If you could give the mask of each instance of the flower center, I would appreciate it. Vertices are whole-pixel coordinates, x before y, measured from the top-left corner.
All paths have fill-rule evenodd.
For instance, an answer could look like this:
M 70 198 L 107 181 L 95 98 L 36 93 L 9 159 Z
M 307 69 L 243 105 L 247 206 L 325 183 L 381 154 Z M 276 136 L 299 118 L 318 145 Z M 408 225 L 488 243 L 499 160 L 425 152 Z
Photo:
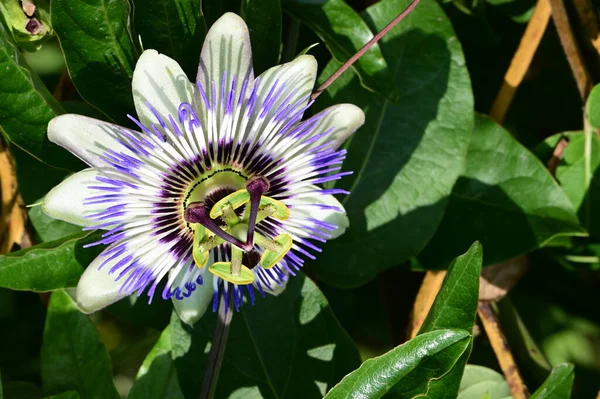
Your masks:
M 253 177 L 245 181 L 244 188 L 237 190 L 228 185 L 214 186 L 212 180 L 201 181 L 193 187 L 185 202 L 184 218 L 194 232 L 193 255 L 196 265 L 202 268 L 207 264 L 210 250 L 226 242 L 231 246 L 231 262 L 215 262 L 207 270 L 225 280 L 237 284 L 251 284 L 254 280 L 254 275 L 250 269 L 258 263 L 265 269 L 273 267 L 280 261 L 292 247 L 292 237 L 287 234 L 281 234 L 270 240 L 256 231 L 256 225 L 269 216 L 283 221 L 289 217 L 290 211 L 283 203 L 263 195 L 269 188 L 268 179 L 261 177 Z M 239 184 L 241 176 L 222 175 L 219 183 Z M 258 255 L 254 248 L 255 244 L 263 249 L 258 261 Z

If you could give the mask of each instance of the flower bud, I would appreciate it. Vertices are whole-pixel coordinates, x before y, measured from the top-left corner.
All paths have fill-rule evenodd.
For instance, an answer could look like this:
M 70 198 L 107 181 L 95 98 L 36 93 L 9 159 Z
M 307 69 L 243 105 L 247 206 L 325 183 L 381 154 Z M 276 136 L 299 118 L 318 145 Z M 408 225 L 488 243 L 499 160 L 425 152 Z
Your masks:
M 17 45 L 29 51 L 35 51 L 52 35 L 53 31 L 50 22 L 50 17 L 48 4 L 47 0 L 0 0 L 0 14 Z

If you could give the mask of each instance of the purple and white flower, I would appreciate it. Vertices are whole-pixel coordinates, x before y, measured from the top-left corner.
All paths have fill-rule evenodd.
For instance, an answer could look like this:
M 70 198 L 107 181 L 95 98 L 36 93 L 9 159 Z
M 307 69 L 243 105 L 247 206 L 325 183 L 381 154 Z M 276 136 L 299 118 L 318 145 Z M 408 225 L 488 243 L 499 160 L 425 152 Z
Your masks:
M 319 188 L 319 184 L 338 179 L 348 172 L 339 172 L 346 152 L 337 147 L 364 122 L 364 113 L 354 105 L 342 104 L 330 107 L 302 122 L 316 78 L 317 64 L 313 56 L 303 55 L 288 63 L 272 68 L 254 78 L 248 28 L 239 16 L 229 13 L 222 16 L 209 30 L 202 49 L 196 84 L 191 84 L 176 61 L 149 49 L 141 55 L 134 72 L 132 88 L 137 118 L 129 117 L 139 129 L 134 130 L 79 115 L 61 115 L 51 121 L 48 128 L 48 138 L 80 158 L 91 167 L 71 176 L 49 192 L 43 203 L 43 211 L 51 217 L 93 229 L 104 230 L 101 239 L 92 245 L 105 244 L 106 248 L 86 269 L 77 286 L 77 302 L 84 312 L 93 312 L 133 293 L 172 298 L 180 317 L 189 324 L 197 321 L 211 303 L 216 307 L 220 290 L 230 293 L 237 309 L 246 299 L 254 303 L 255 293 L 279 293 L 289 277 L 295 275 L 306 258 L 311 259 L 320 251 L 319 244 L 342 234 L 349 224 L 344 209 L 332 194 L 344 194 L 344 190 Z M 164 289 L 156 289 L 165 280 Z

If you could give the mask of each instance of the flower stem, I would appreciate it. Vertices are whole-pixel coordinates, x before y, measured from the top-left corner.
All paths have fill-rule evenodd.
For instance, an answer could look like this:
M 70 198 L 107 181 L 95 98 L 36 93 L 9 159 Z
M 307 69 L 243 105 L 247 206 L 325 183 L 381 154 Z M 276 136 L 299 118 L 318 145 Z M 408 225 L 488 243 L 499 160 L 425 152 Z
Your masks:
M 212 337 L 212 343 L 210 352 L 206 364 L 206 368 L 200 394 L 200 399 L 213 399 L 216 390 L 218 378 L 223 361 L 227 341 L 231 322 L 233 314 L 233 285 L 230 285 L 228 291 L 222 295 L 227 295 L 227 302 L 224 297 L 220 302 L 218 312 L 218 317 Z
M 349 59 L 335 72 L 311 95 L 311 100 L 315 100 L 318 96 L 338 78 L 371 47 L 393 28 L 409 14 L 416 6 L 420 0 L 413 0 L 405 10 L 404 10 L 376 35 L 370 40 L 355 54 Z

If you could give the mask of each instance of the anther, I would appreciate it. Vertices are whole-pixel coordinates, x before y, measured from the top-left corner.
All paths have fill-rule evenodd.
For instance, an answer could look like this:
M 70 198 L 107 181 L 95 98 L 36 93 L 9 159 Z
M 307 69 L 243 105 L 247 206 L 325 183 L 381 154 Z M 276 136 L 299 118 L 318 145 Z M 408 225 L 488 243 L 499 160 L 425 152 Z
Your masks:
M 209 230 L 217 236 L 243 250 L 247 245 L 237 238 L 224 231 L 216 222 L 216 221 L 210 218 L 209 213 L 203 202 L 196 202 L 188 204 L 184 213 L 184 219 L 190 223 L 199 223 Z

